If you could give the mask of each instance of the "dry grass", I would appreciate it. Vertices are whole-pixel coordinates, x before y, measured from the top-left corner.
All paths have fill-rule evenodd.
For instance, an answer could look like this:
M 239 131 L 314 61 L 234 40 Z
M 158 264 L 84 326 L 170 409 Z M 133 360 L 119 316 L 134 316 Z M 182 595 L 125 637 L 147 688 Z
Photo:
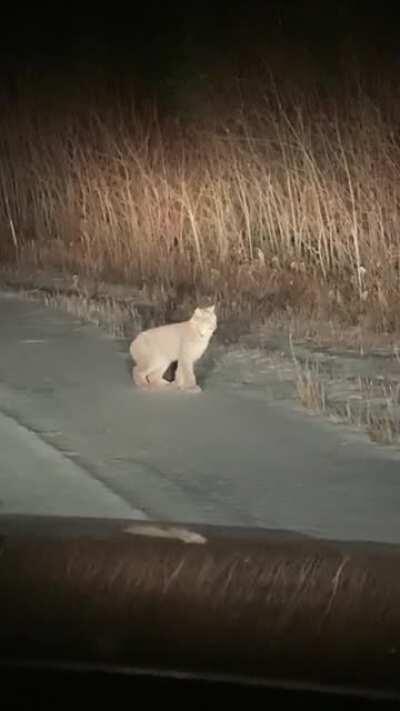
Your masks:
M 395 331 L 400 323 L 397 305 L 400 292 L 400 167 L 399 110 L 392 105 L 390 88 L 371 91 L 357 81 L 343 82 L 339 92 L 328 95 L 315 84 L 306 93 L 278 87 L 268 75 L 247 96 L 243 83 L 222 97 L 203 95 L 185 121 L 158 119 L 156 111 L 143 116 L 110 96 L 108 111 L 82 109 L 83 104 L 64 110 L 61 103 L 47 112 L 32 93 L 11 112 L 0 115 L 0 248 L 2 257 L 38 268 L 57 267 L 70 272 L 128 283 L 177 303 L 189 295 L 211 295 L 232 312 L 266 316 L 278 307 L 295 313 L 300 307 L 322 319 L 334 314 L 349 322 L 360 322 L 383 331 Z
M 291 336 L 290 347 L 292 361 L 295 368 L 295 380 L 297 397 L 304 408 L 315 414 L 321 414 L 334 421 L 342 423 L 366 432 L 371 440 L 380 444 L 400 444 L 400 382 L 382 378 L 382 376 L 372 377 L 356 377 L 356 383 L 352 382 L 353 378 L 343 378 L 341 385 L 342 392 L 339 397 L 333 393 L 332 383 L 327 373 L 322 371 L 318 360 L 310 358 L 303 362 L 297 357 Z
M 371 440 L 381 444 L 399 444 L 400 440 L 400 387 L 398 383 L 370 381 L 360 381 L 360 395 L 357 401 L 348 401 L 346 408 L 346 421 L 350 424 L 366 430 Z
M 289 342 L 291 357 L 295 368 L 296 378 L 296 387 L 297 395 L 303 407 L 317 413 L 325 413 L 326 407 L 326 397 L 324 384 L 319 369 L 319 365 L 317 361 L 312 362 L 308 360 L 305 364 L 301 363 L 296 354 L 293 342 L 292 334 L 289 334 Z
M 306 408 L 317 413 L 325 413 L 326 409 L 326 398 L 324 385 L 322 380 L 319 376 L 318 367 L 307 364 L 303 369 L 298 368 L 296 383 L 297 393 L 301 403 Z

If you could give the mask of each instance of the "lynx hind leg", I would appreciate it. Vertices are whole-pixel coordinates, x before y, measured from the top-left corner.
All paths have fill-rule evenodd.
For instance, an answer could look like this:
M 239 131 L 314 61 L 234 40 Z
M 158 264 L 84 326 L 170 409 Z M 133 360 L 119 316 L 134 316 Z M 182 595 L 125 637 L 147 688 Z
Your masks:
M 145 364 L 141 363 L 137 364 L 133 369 L 133 379 L 135 384 L 140 388 L 155 389 L 163 388 L 171 384 L 162 377 L 170 364 L 167 360 L 159 358 L 154 358 L 153 360 Z
M 135 363 L 135 364 L 132 370 L 132 377 L 134 384 L 138 387 L 143 388 L 148 386 L 148 382 L 146 377 L 146 373 L 149 361 L 147 349 L 143 340 L 143 334 L 141 334 L 131 343 L 130 350 L 131 356 Z
M 152 369 L 146 373 L 146 378 L 150 388 L 152 389 L 163 388 L 170 385 L 169 381 L 168 381 L 163 377 L 169 366 L 171 362 L 164 360 L 160 359 L 157 364 L 153 363 L 152 365 Z
M 132 377 L 135 384 L 138 388 L 162 387 L 164 383 L 162 376 L 169 364 L 165 359 L 154 353 L 146 338 L 146 333 L 142 333 L 133 341 L 130 347 L 130 353 L 135 362 L 132 372 Z
M 148 386 L 148 382 L 146 377 L 143 371 L 137 364 L 133 368 L 132 372 L 132 376 L 134 384 L 138 387 L 143 388 Z

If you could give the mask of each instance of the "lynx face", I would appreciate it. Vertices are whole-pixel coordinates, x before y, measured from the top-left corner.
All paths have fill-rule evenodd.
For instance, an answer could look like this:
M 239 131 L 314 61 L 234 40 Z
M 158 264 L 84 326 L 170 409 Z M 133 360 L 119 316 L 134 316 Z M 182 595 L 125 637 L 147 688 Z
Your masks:
M 198 333 L 202 337 L 209 337 L 213 334 L 216 329 L 217 325 L 217 321 L 215 311 L 215 305 L 205 308 L 196 308 L 192 317 L 191 321 L 195 327 Z

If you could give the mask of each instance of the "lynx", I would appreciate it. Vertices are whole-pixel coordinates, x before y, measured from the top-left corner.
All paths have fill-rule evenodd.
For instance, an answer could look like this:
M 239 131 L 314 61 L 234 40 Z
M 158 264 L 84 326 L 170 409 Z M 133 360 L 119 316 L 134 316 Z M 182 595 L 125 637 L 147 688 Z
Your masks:
M 215 311 L 215 305 L 205 308 L 196 308 L 191 318 L 183 322 L 161 326 L 141 332 L 131 343 L 130 352 L 136 364 L 132 373 L 134 382 L 138 387 L 154 389 L 164 387 L 172 387 L 197 392 L 201 390 L 196 382 L 194 371 L 194 364 L 204 353 L 217 326 L 217 321 Z M 163 377 L 170 365 L 176 361 L 178 362 L 174 383 L 170 383 Z

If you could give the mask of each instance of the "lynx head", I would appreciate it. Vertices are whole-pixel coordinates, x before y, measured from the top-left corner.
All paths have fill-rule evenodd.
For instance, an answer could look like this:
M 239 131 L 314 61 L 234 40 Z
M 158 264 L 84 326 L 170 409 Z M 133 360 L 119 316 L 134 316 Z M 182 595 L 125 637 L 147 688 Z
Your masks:
M 215 305 L 204 308 L 197 307 L 195 310 L 191 319 L 192 324 L 195 326 L 198 333 L 201 337 L 207 336 L 211 337 L 217 326 L 217 320 L 215 310 Z

